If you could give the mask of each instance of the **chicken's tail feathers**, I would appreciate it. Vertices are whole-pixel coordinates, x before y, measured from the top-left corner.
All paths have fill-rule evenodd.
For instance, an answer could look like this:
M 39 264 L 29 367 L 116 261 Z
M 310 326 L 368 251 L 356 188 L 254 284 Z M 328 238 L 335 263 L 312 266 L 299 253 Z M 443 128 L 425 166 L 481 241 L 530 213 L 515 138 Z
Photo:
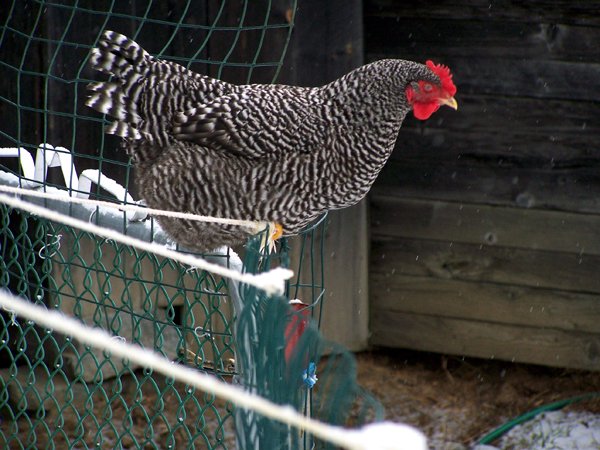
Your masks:
M 114 134 L 124 138 L 135 140 L 147 137 L 149 133 L 143 133 L 138 129 L 142 127 L 142 119 L 138 111 L 138 101 L 142 91 L 144 79 L 151 70 L 150 66 L 154 58 L 134 41 L 121 34 L 111 31 L 106 31 L 102 36 L 97 47 L 92 50 L 89 61 L 92 68 L 115 77 L 112 81 L 90 83 L 87 88 L 90 93 L 86 105 L 99 112 L 110 116 L 118 120 L 109 124 L 105 130 L 108 134 Z
M 149 142 L 153 142 L 153 137 L 148 133 L 142 130 L 140 130 L 131 124 L 124 121 L 117 120 L 108 124 L 104 129 L 105 133 L 114 135 L 130 140 L 136 140 L 143 139 Z
M 88 87 L 89 95 L 86 105 L 99 112 L 115 119 L 106 129 L 106 133 L 118 135 L 129 140 L 144 141 L 160 145 L 165 145 L 172 140 L 172 124 L 177 113 L 211 101 L 235 89 L 233 85 L 196 73 L 177 63 L 158 59 L 152 56 L 137 43 L 123 35 L 112 31 L 105 31 L 94 49 L 90 53 L 89 63 L 93 69 L 112 76 L 112 80 L 90 83 Z
M 103 34 L 98 43 L 98 46 L 92 50 L 89 62 L 92 67 L 96 70 L 116 76 L 120 78 L 126 78 L 131 71 L 139 71 L 147 66 L 154 58 L 139 45 L 134 41 L 123 35 L 113 31 L 107 30 Z
M 137 113 L 135 102 L 131 102 L 129 96 L 129 91 L 125 90 L 119 83 L 111 82 L 92 82 L 86 87 L 90 93 L 86 105 L 101 113 L 106 114 L 119 120 L 134 124 L 140 123 L 141 119 Z

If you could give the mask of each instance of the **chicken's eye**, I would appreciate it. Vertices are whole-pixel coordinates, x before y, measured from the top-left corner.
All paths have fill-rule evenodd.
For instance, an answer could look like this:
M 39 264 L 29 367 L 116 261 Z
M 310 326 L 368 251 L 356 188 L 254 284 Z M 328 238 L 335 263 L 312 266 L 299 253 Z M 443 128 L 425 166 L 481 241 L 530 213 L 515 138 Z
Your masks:
M 426 92 L 431 92 L 433 88 L 431 84 L 424 84 L 423 89 Z

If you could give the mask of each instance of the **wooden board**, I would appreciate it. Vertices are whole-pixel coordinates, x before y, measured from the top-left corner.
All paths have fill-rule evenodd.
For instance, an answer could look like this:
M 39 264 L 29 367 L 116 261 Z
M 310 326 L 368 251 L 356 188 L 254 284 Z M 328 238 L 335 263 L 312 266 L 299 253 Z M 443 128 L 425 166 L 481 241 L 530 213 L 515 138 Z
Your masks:
M 468 282 L 455 280 L 377 272 L 371 277 L 372 285 L 386 287 L 373 290 L 371 298 L 373 309 L 394 312 L 428 315 L 441 317 L 535 327 L 587 332 L 600 335 L 600 295 L 595 295 L 548 289 L 479 282 Z
M 591 213 L 600 213 L 600 171 L 592 167 L 582 167 L 550 170 L 510 167 L 504 168 L 500 165 L 483 164 L 478 166 L 460 162 L 434 165 L 427 161 L 408 161 L 390 160 L 382 172 L 372 191 L 375 195 L 381 195 L 450 201 L 466 203 L 474 203 L 542 209 L 554 209 L 567 211 Z
M 600 100 L 600 67 L 596 64 L 590 64 L 586 62 L 571 63 L 562 61 L 515 59 L 501 59 L 483 56 L 478 58 L 466 57 L 452 57 L 444 58 L 444 63 L 452 67 L 456 80 L 460 80 L 461 92 L 507 96 L 516 96 L 571 100 L 594 101 Z
M 454 354 L 563 367 L 568 367 L 592 370 L 600 370 L 600 335 L 581 332 L 568 332 L 547 328 L 531 328 L 480 321 L 467 320 L 415 314 L 391 312 L 387 310 L 375 309 L 372 315 L 373 332 L 372 337 L 372 344 L 390 347 L 398 347 Z
M 478 128 L 464 129 L 455 127 L 454 117 L 448 117 L 452 121 L 446 123 L 447 128 L 434 126 L 428 123 L 418 126 L 411 126 L 410 119 L 406 121 L 399 134 L 391 160 L 429 161 L 433 164 L 449 163 L 453 164 L 492 165 L 501 168 L 514 167 L 519 168 L 528 167 L 534 170 L 543 170 L 585 167 L 597 164 L 600 145 L 595 142 L 595 137 L 585 132 L 585 125 L 579 126 L 581 133 L 570 132 L 559 135 L 535 134 L 520 130 L 516 127 L 500 134 L 497 129 L 484 129 Z
M 460 243 L 478 244 L 525 249 L 565 252 L 580 255 L 600 255 L 600 216 L 596 215 L 519 208 L 499 207 L 477 204 L 397 198 L 389 196 L 378 195 L 371 198 L 371 232 L 374 237 L 428 239 Z
M 457 111 L 442 109 L 426 122 L 416 120 L 409 114 L 404 123 L 400 133 L 400 139 L 406 130 L 426 135 L 429 130 L 445 131 L 449 137 L 443 142 L 432 143 L 438 154 L 438 158 L 445 158 L 448 143 L 451 149 L 460 146 L 462 151 L 452 154 L 477 151 L 492 153 L 488 147 L 503 149 L 502 156 L 516 158 L 528 150 L 529 138 L 544 137 L 546 150 L 537 158 L 568 160 L 582 156 L 566 152 L 562 155 L 553 154 L 554 146 L 560 144 L 578 149 L 584 143 L 588 148 L 588 158 L 599 159 L 595 152 L 589 151 L 589 147 L 599 143 L 597 136 L 600 131 L 600 125 L 591 118 L 600 114 L 600 106 L 597 102 L 553 100 L 517 97 L 493 97 L 481 94 L 467 94 L 461 91 L 458 95 L 459 107 Z M 469 133 L 476 136 L 484 136 L 488 139 L 480 146 L 471 148 L 460 141 L 454 143 L 453 134 L 462 132 L 463 135 Z M 400 147 L 402 154 L 414 147 L 424 147 L 423 143 L 417 146 L 418 140 L 414 140 L 415 144 L 411 146 L 409 141 Z M 505 146 L 496 146 L 494 141 L 498 139 L 511 141 Z M 520 135 L 520 139 L 513 138 Z
M 598 56 L 598 50 L 595 44 L 600 40 L 600 28 L 566 24 L 559 20 L 555 22 L 519 21 L 502 19 L 495 15 L 485 20 L 479 20 L 475 18 L 437 17 L 424 17 L 417 20 L 412 17 L 370 15 L 365 18 L 365 26 L 369 31 L 365 38 L 371 55 L 396 53 L 399 42 L 408 41 L 415 44 L 404 50 L 406 56 L 419 56 L 426 47 L 430 53 L 447 57 L 461 57 L 478 58 L 482 56 L 491 56 L 502 59 L 516 53 L 524 57 L 579 62 L 583 60 L 592 60 Z M 430 33 L 434 29 L 438 33 Z
M 327 228 L 325 256 L 325 279 L 326 293 L 321 331 L 326 338 L 343 345 L 354 352 L 367 349 L 369 336 L 369 250 L 367 208 L 367 202 L 364 200 L 356 206 L 343 210 L 331 212 Z
M 377 277 L 379 273 L 394 273 L 417 276 L 429 276 L 438 278 L 482 282 L 490 282 L 511 285 L 548 288 L 578 292 L 600 293 L 600 276 L 599 278 L 600 256 L 533 250 L 526 250 L 501 247 L 440 241 L 409 239 L 397 239 L 389 240 L 379 239 L 372 242 L 370 272 L 372 277 Z
M 497 5 L 489 2 L 477 1 L 448 2 L 443 0 L 425 0 L 406 2 L 399 2 L 395 0 L 370 0 L 365 3 L 365 17 L 375 15 L 381 17 L 399 17 L 415 19 L 429 19 L 433 18 L 446 19 L 464 19 L 492 21 L 497 20 L 505 20 L 527 22 L 561 23 L 596 26 L 600 26 L 600 16 L 594 13 L 600 9 L 600 2 L 596 0 L 588 1 L 565 1 L 539 0 L 523 2 L 507 2 Z

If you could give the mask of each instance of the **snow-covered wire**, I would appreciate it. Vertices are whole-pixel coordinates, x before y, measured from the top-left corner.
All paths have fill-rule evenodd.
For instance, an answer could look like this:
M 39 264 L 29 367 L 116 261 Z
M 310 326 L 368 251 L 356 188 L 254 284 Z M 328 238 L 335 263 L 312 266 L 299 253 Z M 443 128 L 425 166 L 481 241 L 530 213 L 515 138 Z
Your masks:
M 4 192 L 23 196 L 27 196 L 48 199 L 77 204 L 88 205 L 111 208 L 116 210 L 176 218 L 197 221 L 208 222 L 240 226 L 244 227 L 254 234 L 263 230 L 270 224 L 265 221 L 257 221 L 233 219 L 199 215 L 190 213 L 147 208 L 147 207 L 130 204 L 126 204 L 95 200 L 84 198 L 69 196 L 66 191 L 50 192 L 37 191 L 30 189 L 0 185 L 0 192 Z
M 34 322 L 41 326 L 71 337 L 83 343 L 110 353 L 114 357 L 119 357 L 155 371 L 189 385 L 227 400 L 242 408 L 255 411 L 266 417 L 304 430 L 318 438 L 350 450 L 426 450 L 426 442 L 424 436 L 417 430 L 409 426 L 384 422 L 370 425 L 358 430 L 350 430 L 320 422 L 302 415 L 290 406 L 281 406 L 259 396 L 250 393 L 237 386 L 220 381 L 216 378 L 185 366 L 177 364 L 154 351 L 116 339 L 102 329 L 90 327 L 73 318 L 17 297 L 0 290 L 0 305 L 18 315 Z
M 201 258 L 171 250 L 164 246 L 143 241 L 123 234 L 113 230 L 95 225 L 51 210 L 4 194 L 0 194 L 0 202 L 17 209 L 23 210 L 40 217 L 91 233 L 127 245 L 161 256 L 166 257 L 202 270 L 206 270 L 218 275 L 237 281 L 251 285 L 263 290 L 268 294 L 275 294 L 280 295 L 284 292 L 285 282 L 294 275 L 290 269 L 276 268 L 264 273 L 256 274 L 243 273 L 211 263 Z

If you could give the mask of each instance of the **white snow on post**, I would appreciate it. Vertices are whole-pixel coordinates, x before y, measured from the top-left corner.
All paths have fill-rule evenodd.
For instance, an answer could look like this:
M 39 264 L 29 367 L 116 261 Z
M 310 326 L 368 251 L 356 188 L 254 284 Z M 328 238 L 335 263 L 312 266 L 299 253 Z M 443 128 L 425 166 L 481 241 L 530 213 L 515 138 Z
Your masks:
M 129 204 L 135 204 L 136 202 L 123 186 L 116 181 L 103 174 L 98 170 L 94 169 L 87 169 L 82 172 L 79 181 L 79 192 L 77 193 L 77 197 L 87 199 L 91 191 L 91 184 L 95 183 L 103 189 L 110 193 L 122 203 Z M 134 221 L 138 221 L 143 220 L 147 217 L 147 213 L 143 211 L 135 211 L 133 215 L 129 220 Z
M 22 148 L 11 147 L 9 148 L 0 148 L 0 158 L 4 157 L 8 157 L 19 158 L 21 168 L 23 175 L 27 178 L 33 179 L 35 171 L 35 166 L 34 161 L 30 153 L 26 149 Z
M 75 169 L 71 152 L 67 149 L 63 147 L 54 147 L 47 143 L 43 143 L 38 146 L 35 162 L 35 166 L 33 178 L 36 182 L 44 183 L 47 176 L 47 171 L 49 167 L 60 167 L 65 181 L 65 186 L 69 189 L 78 190 L 78 177 Z
M 390 422 L 386 421 L 367 425 L 360 429 L 351 431 L 357 449 L 374 450 L 428 450 L 425 434 L 414 428 L 408 425 Z

